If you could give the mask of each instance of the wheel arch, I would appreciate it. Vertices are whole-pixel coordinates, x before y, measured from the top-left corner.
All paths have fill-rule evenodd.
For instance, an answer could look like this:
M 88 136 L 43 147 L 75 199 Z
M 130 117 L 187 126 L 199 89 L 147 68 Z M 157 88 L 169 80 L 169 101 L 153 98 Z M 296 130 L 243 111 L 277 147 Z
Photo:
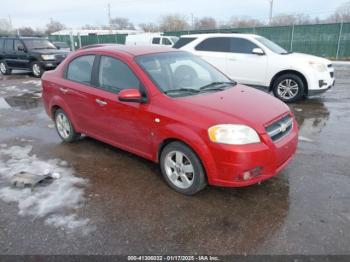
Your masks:
M 271 80 L 269 87 L 269 91 L 272 91 L 273 89 L 274 84 L 277 79 L 281 76 L 287 74 L 292 74 L 296 75 L 302 79 L 305 88 L 304 91 L 306 96 L 308 93 L 308 82 L 306 77 L 300 72 L 296 70 L 289 69 L 287 70 L 283 70 L 274 75 L 274 76 Z

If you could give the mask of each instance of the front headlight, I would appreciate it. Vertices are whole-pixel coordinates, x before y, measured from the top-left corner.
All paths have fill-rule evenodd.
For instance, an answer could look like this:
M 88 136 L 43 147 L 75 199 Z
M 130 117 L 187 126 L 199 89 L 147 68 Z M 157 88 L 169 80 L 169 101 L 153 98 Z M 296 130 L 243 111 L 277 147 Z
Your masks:
M 240 145 L 257 143 L 261 142 L 259 136 L 255 130 L 250 127 L 245 125 L 227 124 L 223 124 L 221 125 L 217 125 L 209 128 L 208 133 L 209 137 L 212 142 L 225 144 L 236 145 Z
M 327 71 L 327 66 L 325 64 L 317 62 L 311 61 L 309 61 L 309 65 L 317 71 L 319 72 L 323 72 Z
M 41 55 L 42 59 L 45 60 L 55 60 L 55 55 Z

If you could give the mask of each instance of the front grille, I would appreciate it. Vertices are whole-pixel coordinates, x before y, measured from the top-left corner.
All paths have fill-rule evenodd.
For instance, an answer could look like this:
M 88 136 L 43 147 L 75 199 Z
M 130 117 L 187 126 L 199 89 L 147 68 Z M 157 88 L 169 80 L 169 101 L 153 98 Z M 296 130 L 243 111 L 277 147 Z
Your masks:
M 334 72 L 330 72 L 331 79 L 332 78 L 334 78 Z
M 289 115 L 287 115 L 282 118 L 274 122 L 266 127 L 265 129 L 268 134 L 273 141 L 276 141 L 287 135 L 292 129 L 293 127 L 293 120 L 291 116 Z

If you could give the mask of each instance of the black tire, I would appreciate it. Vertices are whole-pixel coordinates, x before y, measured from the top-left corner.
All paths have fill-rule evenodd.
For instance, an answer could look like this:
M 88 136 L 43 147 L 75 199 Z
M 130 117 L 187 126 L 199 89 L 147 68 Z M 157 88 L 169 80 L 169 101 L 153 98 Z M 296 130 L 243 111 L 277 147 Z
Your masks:
M 40 78 L 45 71 L 40 62 L 35 61 L 31 63 L 31 67 L 30 68 L 33 76 L 39 78 Z
M 3 60 L 1 60 L 0 63 L 0 70 L 1 74 L 6 75 L 10 75 L 12 71 L 7 65 L 5 61 Z
M 276 97 L 286 103 L 290 103 L 303 99 L 305 96 L 305 85 L 302 79 L 298 75 L 292 74 L 284 74 L 279 77 L 274 81 L 273 86 L 273 92 L 275 96 Z M 283 87 L 280 87 L 280 84 L 285 86 L 288 82 L 288 81 L 292 81 L 288 83 L 294 83 L 289 86 L 297 86 L 297 88 L 290 89 L 286 89 L 290 91 L 290 92 L 286 91 L 286 95 L 284 95 L 283 94 Z M 287 96 L 288 93 L 289 96 Z
M 183 194 L 188 195 L 193 195 L 205 188 L 207 184 L 206 179 L 205 171 L 200 160 L 194 151 L 186 145 L 180 142 L 173 142 L 165 146 L 161 153 L 160 162 L 161 171 L 164 178 L 168 185 L 176 191 Z M 170 179 L 167 174 L 166 167 L 165 163 L 168 156 L 174 152 L 181 152 L 185 157 L 185 161 L 188 159 L 193 168 L 193 173 L 191 176 L 192 180 L 192 185 L 187 188 L 181 188 L 175 185 Z M 181 178 L 177 177 L 179 178 L 181 182 Z
M 81 135 L 81 134 L 76 132 L 68 116 L 62 109 L 59 109 L 55 111 L 55 115 L 54 120 L 57 133 L 64 142 L 71 143 L 79 139 Z M 62 135 L 59 129 L 58 119 L 62 114 L 67 120 L 69 127 L 69 135 L 66 136 Z

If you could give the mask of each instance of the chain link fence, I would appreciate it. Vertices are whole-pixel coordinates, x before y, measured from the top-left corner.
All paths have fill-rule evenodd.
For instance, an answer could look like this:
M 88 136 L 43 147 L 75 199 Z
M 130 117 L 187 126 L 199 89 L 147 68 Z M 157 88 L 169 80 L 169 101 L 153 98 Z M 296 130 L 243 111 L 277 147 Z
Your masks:
M 339 59 L 350 60 L 350 23 L 335 23 L 331 24 L 296 25 L 286 26 L 264 27 L 240 28 L 206 30 L 177 31 L 165 32 L 165 35 L 171 35 L 178 36 L 190 34 L 217 33 L 251 33 L 263 36 L 275 42 L 290 51 L 311 54 L 332 59 Z

